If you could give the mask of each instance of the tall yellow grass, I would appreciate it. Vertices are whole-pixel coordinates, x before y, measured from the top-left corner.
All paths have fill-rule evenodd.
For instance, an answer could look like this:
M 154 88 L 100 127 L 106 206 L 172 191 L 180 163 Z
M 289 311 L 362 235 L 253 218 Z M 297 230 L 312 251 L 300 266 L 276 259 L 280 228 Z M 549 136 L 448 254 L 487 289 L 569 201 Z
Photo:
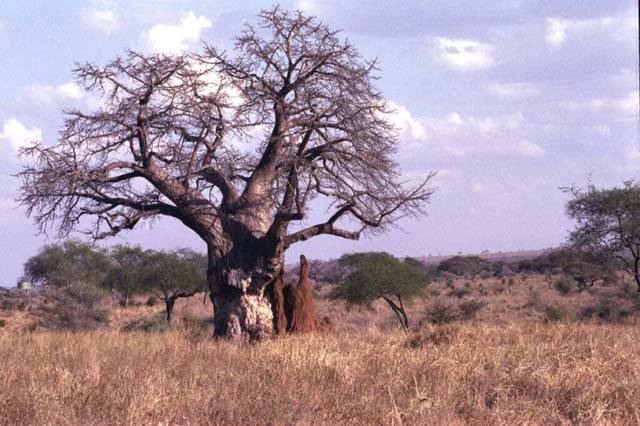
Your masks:
M 116 332 L 7 334 L 0 336 L 0 423 L 7 425 L 103 425 L 310 424 L 542 424 L 640 424 L 640 331 L 637 327 L 593 324 L 514 324 L 503 326 L 478 323 L 460 323 L 446 326 L 428 326 L 409 336 L 396 332 L 342 332 L 331 335 L 295 336 L 251 345 L 209 340 L 205 336 L 183 332 L 149 334 Z

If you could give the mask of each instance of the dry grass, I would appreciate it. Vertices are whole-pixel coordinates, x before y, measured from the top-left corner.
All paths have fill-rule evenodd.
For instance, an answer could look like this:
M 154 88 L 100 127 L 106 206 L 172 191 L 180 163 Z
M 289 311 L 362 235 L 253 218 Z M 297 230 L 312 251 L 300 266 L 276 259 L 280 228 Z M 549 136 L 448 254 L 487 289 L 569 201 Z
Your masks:
M 249 345 L 210 340 L 203 334 L 188 331 L 168 333 L 121 333 L 113 331 L 86 333 L 6 333 L 0 337 L 0 423 L 43 425 L 169 424 L 186 425 L 215 424 L 602 424 L 640 424 L 640 365 L 636 359 L 640 351 L 640 330 L 629 325 L 516 323 L 504 326 L 481 323 L 458 323 L 444 326 L 427 326 L 409 336 L 394 332 L 367 331 L 293 337 Z

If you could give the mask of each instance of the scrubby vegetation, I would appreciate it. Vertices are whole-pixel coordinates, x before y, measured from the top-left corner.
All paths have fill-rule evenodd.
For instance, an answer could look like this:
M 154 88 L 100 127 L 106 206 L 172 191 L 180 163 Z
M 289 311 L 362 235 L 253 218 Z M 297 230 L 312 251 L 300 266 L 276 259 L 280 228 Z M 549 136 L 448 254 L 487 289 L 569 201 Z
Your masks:
M 565 250 L 536 259 L 514 262 L 456 259 L 444 268 L 421 263 L 419 259 L 398 259 L 384 253 L 362 253 L 331 262 L 309 262 L 325 277 L 314 286 L 318 316 L 331 318 L 335 333 L 292 336 L 251 345 L 212 340 L 211 304 L 207 297 L 175 299 L 173 328 L 166 322 L 166 302 L 161 285 L 162 278 L 170 278 L 162 285 L 201 283 L 172 262 L 189 259 L 202 276 L 202 263 L 185 251 L 161 254 L 121 246 L 101 253 L 100 274 L 85 274 L 76 267 L 82 257 L 68 256 L 62 264 L 68 274 L 38 266 L 42 277 L 34 290 L 0 290 L 0 353 L 8 367 L 0 372 L 0 424 L 106 424 L 158 424 L 239 424 L 320 423 L 327 424 L 522 423 L 627 424 L 636 421 L 639 409 L 635 400 L 624 397 L 639 392 L 640 375 L 633 354 L 639 350 L 640 297 L 630 276 L 614 268 L 609 276 L 582 288 L 576 276 L 590 269 Z M 78 243 L 67 247 L 48 248 L 38 255 L 72 250 L 90 256 Z M 391 311 L 385 298 L 402 296 L 402 313 Z M 229 397 L 227 391 L 243 395 L 242 399 Z M 210 392 L 224 385 L 225 393 Z

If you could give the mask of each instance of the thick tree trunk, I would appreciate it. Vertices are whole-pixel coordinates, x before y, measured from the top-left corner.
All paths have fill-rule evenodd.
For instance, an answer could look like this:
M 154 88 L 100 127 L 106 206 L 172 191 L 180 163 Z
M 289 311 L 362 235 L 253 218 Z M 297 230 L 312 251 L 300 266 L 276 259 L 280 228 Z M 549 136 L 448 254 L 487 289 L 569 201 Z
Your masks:
M 209 247 L 209 265 L 208 280 L 214 311 L 214 336 L 242 340 L 257 340 L 274 335 L 274 319 L 272 307 L 273 299 L 272 292 L 270 288 L 282 272 L 284 260 L 282 256 L 276 257 L 272 255 L 273 250 L 265 249 L 260 240 L 235 240 L 232 249 L 222 255 L 216 250 Z
M 331 329 L 330 320 L 318 321 L 313 306 L 311 285 L 308 279 L 306 258 L 301 257 L 301 278 L 298 286 L 286 286 L 283 280 L 284 266 L 284 244 L 282 238 L 267 233 L 259 217 L 252 221 L 246 217 L 242 217 L 243 222 L 227 222 L 223 229 L 228 237 L 228 242 L 217 240 L 208 244 L 208 282 L 214 309 L 214 336 L 242 340 L 257 340 L 291 331 L 306 332 L 319 328 Z
M 259 340 L 273 336 L 273 322 L 272 302 L 265 294 L 245 293 L 230 288 L 227 292 L 211 295 L 214 307 L 214 336 L 228 338 L 236 340 Z

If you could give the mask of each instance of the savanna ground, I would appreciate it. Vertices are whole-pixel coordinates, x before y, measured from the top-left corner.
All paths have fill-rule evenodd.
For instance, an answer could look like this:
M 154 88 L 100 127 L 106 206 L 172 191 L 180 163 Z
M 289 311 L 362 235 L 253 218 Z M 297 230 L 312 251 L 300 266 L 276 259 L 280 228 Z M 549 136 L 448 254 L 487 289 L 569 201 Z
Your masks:
M 0 424 L 111 425 L 306 424 L 640 424 L 640 315 L 640 299 L 630 283 L 570 292 L 564 296 L 543 276 L 516 276 L 510 279 L 461 279 L 431 283 L 426 296 L 411 306 L 412 331 L 407 335 L 398 330 L 393 315 L 382 302 L 369 309 L 346 309 L 343 303 L 326 299 L 327 287 L 318 288 L 317 307 L 321 316 L 330 315 L 338 329 L 334 334 L 290 336 L 256 344 L 238 344 L 210 339 L 211 304 L 199 296 L 177 303 L 175 331 L 162 331 L 162 305 L 145 306 L 146 297 L 137 299 L 141 306 L 112 308 L 108 324 L 94 332 L 54 332 L 35 327 L 29 306 L 0 312 L 5 325 L 0 330 Z

